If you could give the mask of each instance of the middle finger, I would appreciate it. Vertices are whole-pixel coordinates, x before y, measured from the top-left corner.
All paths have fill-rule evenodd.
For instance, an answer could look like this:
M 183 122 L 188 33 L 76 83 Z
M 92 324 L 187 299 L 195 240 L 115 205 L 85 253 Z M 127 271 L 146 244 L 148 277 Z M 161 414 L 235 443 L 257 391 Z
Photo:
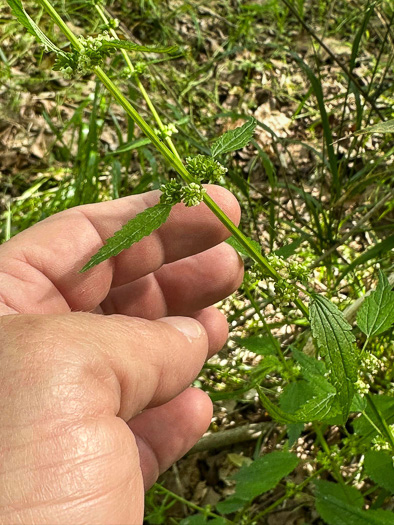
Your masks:
M 215 247 L 198 254 L 164 266 L 157 271 L 128 284 L 112 289 L 106 298 L 101 304 L 101 308 L 104 314 L 121 314 L 155 320 L 164 316 L 180 315 L 187 316 L 198 310 L 205 308 L 228 296 L 238 288 L 242 282 L 243 276 L 243 264 L 236 251 L 225 242 Z

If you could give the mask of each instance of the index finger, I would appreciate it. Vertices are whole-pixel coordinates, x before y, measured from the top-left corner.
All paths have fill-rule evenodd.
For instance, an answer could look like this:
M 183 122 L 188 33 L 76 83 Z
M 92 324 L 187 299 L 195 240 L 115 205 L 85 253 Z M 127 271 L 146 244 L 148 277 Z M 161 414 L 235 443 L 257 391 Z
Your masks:
M 155 271 L 164 264 L 207 250 L 226 239 L 231 234 L 204 204 L 191 208 L 179 204 L 174 207 L 167 222 L 158 230 L 116 257 L 106 261 L 81 275 L 79 270 L 110 236 L 135 215 L 158 202 L 161 192 L 153 191 L 145 194 L 127 197 L 114 201 L 77 207 L 55 215 L 24 231 L 0 247 L 0 300 L 5 306 L 0 310 L 0 314 L 13 313 L 62 313 L 70 311 L 90 311 L 96 308 L 107 295 L 111 287 L 120 286 Z M 239 206 L 234 196 L 223 188 L 216 186 L 206 186 L 208 193 L 233 222 L 238 223 L 240 216 Z

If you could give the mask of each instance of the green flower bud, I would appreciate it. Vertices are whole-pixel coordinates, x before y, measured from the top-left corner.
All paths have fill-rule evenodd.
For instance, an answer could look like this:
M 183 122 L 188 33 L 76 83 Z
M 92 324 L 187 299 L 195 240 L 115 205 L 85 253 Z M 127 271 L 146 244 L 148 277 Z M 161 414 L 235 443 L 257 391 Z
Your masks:
M 160 199 L 160 203 L 165 204 L 174 205 L 182 201 L 182 184 L 176 181 L 176 179 L 171 179 L 168 183 L 161 185 L 160 189 L 162 192 Z
M 186 160 L 186 166 L 190 174 L 197 179 L 201 181 L 203 180 L 209 182 L 216 182 L 227 172 L 227 168 L 223 167 L 219 162 L 210 157 L 203 155 L 198 155 L 194 157 L 188 157 Z
M 185 205 L 189 207 L 198 205 L 203 199 L 205 192 L 204 188 L 200 184 L 194 183 L 190 183 L 189 185 L 182 187 L 181 193 L 182 197 L 182 200 Z

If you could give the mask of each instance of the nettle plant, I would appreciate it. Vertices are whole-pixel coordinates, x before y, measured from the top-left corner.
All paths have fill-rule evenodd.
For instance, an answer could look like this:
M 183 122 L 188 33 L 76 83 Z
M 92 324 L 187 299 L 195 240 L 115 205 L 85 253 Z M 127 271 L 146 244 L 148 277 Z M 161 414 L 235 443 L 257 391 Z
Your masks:
M 365 334 L 365 342 L 361 351 L 357 348 L 352 327 L 335 304 L 311 288 L 307 268 L 291 259 L 291 251 L 263 256 L 260 245 L 239 230 L 208 195 L 202 184 L 220 182 L 228 171 L 222 164 L 225 155 L 245 146 L 252 140 L 257 123 L 252 117 L 243 125 L 222 135 L 211 145 L 211 155 L 199 155 L 182 160 L 171 137 L 176 131 L 174 124 L 164 125 L 139 78 L 145 68 L 144 62 L 132 63 L 129 53 L 176 53 L 175 47 L 148 47 L 117 38 L 117 21 L 110 16 L 101 2 L 92 0 L 89 4 L 106 28 L 99 36 L 76 37 L 48 0 L 38 1 L 70 42 L 73 51 L 67 52 L 56 46 L 36 24 L 18 0 L 7 0 L 13 13 L 24 27 L 44 46 L 45 51 L 57 54 L 54 69 L 62 72 L 66 79 L 94 73 L 179 176 L 161 186 L 162 195 L 159 203 L 134 217 L 109 239 L 80 271 L 85 272 L 109 258 L 117 255 L 157 229 L 167 220 L 173 206 L 181 202 L 188 207 L 204 202 L 231 233 L 230 244 L 243 256 L 251 259 L 251 270 L 245 274 L 244 290 L 262 321 L 266 334 L 242 338 L 239 345 L 267 357 L 263 375 L 270 371 L 282 374 L 286 384 L 278 399 L 275 393 L 261 386 L 262 374 L 258 375 L 254 384 L 264 409 L 278 422 L 287 426 L 289 448 L 296 443 L 306 423 L 312 424 L 322 448 L 317 458 L 318 469 L 299 485 L 288 482 L 283 496 L 262 512 L 255 514 L 247 523 L 255 523 L 285 500 L 298 494 L 311 482 L 315 482 L 316 509 L 327 523 L 393 523 L 392 514 L 378 508 L 394 488 L 394 471 L 391 457 L 394 452 L 394 398 L 371 393 L 366 378 L 380 366 L 379 360 L 367 349 L 372 338 L 389 330 L 394 320 L 394 294 L 385 275 L 380 271 L 378 288 L 366 297 L 358 313 L 356 329 Z M 182 523 L 239 523 L 255 498 L 272 489 L 294 470 L 301 461 L 296 454 L 287 450 L 271 452 L 240 468 L 237 474 L 234 494 L 216 505 L 215 513 L 210 507 Z M 293 346 L 291 356 L 285 356 L 261 313 L 256 297 L 270 302 L 293 303 L 308 322 L 316 349 L 314 357 Z M 130 76 L 134 79 L 157 125 L 157 129 L 152 128 L 135 109 L 104 70 L 106 58 L 119 50 L 122 54 Z M 370 478 L 382 493 L 373 510 L 363 510 L 364 497 L 355 487 L 345 483 L 340 466 L 348 455 L 363 457 L 361 464 L 362 474 Z M 323 437 L 327 425 L 340 425 L 347 436 L 340 449 L 331 450 Z M 328 470 L 335 481 L 314 480 L 320 473 Z M 349 433 L 346 426 L 350 413 L 353 421 L 353 433 Z M 225 515 L 236 515 L 231 520 Z

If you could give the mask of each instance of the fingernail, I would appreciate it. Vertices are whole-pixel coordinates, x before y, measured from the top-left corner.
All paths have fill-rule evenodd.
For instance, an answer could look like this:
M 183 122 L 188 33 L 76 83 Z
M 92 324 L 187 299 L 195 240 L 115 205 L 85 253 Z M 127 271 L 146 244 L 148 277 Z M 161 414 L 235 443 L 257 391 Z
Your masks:
M 191 318 L 172 316 L 174 317 L 170 317 L 162 318 L 160 321 L 170 324 L 176 328 L 181 332 L 188 338 L 189 342 L 200 337 L 203 332 L 202 328 L 199 322 Z

